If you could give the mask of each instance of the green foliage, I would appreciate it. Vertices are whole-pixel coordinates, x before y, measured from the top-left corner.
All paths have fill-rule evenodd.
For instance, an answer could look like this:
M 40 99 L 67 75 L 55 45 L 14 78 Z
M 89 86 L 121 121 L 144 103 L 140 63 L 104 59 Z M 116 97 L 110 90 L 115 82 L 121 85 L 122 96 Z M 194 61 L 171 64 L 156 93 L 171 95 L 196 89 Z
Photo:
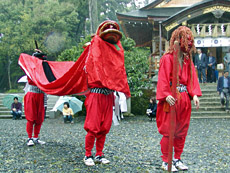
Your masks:
M 133 1 L 129 0 L 98 0 L 97 3 L 98 3 L 99 21 L 101 22 L 108 19 L 116 21 L 118 21 L 116 15 L 117 12 L 121 13 L 130 11 L 136 9 L 135 3 Z M 131 7 L 130 5 L 131 2 Z
M 0 33 L 5 34 L 0 40 L 0 90 L 5 90 L 10 88 L 10 84 L 12 84 L 11 88 L 16 88 L 18 78 L 23 75 L 23 71 L 19 67 L 17 63 L 19 54 L 23 52 L 28 54 L 32 54 L 35 47 L 34 40 L 37 40 L 40 49 L 48 54 L 48 60 L 55 60 L 58 55 L 64 50 L 74 45 L 76 45 L 84 31 L 85 24 L 84 22 L 86 17 L 88 17 L 88 11 L 86 9 L 88 1 L 84 0 L 75 1 L 67 0 L 60 1 L 56 0 L 1 0 L 0 7 Z
M 133 96 L 131 99 L 131 112 L 136 115 L 144 115 L 146 114 L 146 110 L 148 107 L 150 98 L 154 96 L 155 96 L 152 90 L 148 89 L 145 89 L 143 90 L 140 91 L 143 93 L 141 96 Z
M 59 56 L 58 60 L 67 60 L 66 55 L 71 54 L 75 56 L 68 58 L 71 60 L 76 60 L 83 50 L 81 45 L 85 43 L 80 38 L 85 36 L 89 31 L 89 13 L 88 0 L 0 0 L 0 33 L 5 35 L 0 40 L 0 90 L 5 90 L 18 87 L 17 80 L 19 77 L 23 75 L 23 71 L 19 67 L 17 63 L 20 53 L 32 54 L 35 47 L 34 40 L 38 41 L 39 48 L 44 52 L 48 54 L 48 60 L 56 60 Z M 136 8 L 132 0 L 98 0 L 98 7 L 99 23 L 107 19 L 116 20 L 116 12 L 125 12 Z M 71 47 L 73 52 L 68 52 Z M 132 2 L 131 7 L 127 5 Z
M 79 58 L 81 54 L 84 50 L 83 47 L 85 43 L 90 42 L 91 38 L 89 34 L 85 39 L 83 38 L 81 38 L 80 43 L 79 42 L 77 46 L 73 46 L 72 48 L 64 50 L 59 56 L 58 55 L 57 61 L 75 61 Z
M 135 43 L 133 39 L 128 38 L 122 40 L 122 44 L 124 47 L 125 53 L 124 51 L 125 59 L 125 64 L 128 80 L 129 86 L 131 91 L 131 95 L 134 96 L 140 96 L 143 94 L 142 89 L 145 88 L 149 88 L 150 86 L 150 80 L 147 79 L 147 71 L 149 67 L 148 57 L 150 53 L 150 51 L 146 48 L 141 48 L 135 47 Z
M 125 38 L 123 37 L 121 41 L 122 43 L 122 45 L 125 51 L 132 51 L 135 47 L 136 44 L 134 40 L 130 38 Z

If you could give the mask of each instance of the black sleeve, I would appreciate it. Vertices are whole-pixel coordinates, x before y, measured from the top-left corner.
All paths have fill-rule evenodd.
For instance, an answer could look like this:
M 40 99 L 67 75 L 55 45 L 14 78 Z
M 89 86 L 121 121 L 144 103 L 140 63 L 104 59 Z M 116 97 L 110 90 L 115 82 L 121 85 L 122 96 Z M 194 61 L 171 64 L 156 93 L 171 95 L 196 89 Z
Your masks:
M 157 104 L 155 104 L 152 110 L 152 112 L 156 112 L 157 108 Z

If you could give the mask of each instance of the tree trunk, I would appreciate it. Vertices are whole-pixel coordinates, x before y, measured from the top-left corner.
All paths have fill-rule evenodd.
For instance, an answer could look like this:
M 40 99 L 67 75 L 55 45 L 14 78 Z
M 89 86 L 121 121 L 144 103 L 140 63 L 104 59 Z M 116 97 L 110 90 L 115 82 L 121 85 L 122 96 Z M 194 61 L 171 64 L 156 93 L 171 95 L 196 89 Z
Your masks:
M 9 57 L 8 62 L 8 79 L 9 85 L 9 89 L 12 89 L 11 82 L 11 78 L 10 73 L 11 75 L 10 71 L 10 67 L 12 62 Z
M 90 25 L 90 33 L 92 34 L 96 32 L 98 24 L 98 15 L 97 4 L 97 0 L 89 0 L 89 9 Z

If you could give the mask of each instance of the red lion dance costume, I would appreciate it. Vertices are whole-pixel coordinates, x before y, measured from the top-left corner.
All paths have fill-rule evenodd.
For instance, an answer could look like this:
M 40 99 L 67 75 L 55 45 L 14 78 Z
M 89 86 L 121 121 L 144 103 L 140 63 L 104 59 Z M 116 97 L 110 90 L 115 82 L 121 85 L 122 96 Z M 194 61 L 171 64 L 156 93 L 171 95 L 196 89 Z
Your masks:
M 172 171 L 177 171 L 177 169 L 187 170 L 188 168 L 183 163 L 180 159 L 182 154 L 189 126 L 191 113 L 191 99 L 193 99 L 195 104 L 199 108 L 199 101 L 197 97 L 202 95 L 198 81 L 194 65 L 192 61 L 192 53 L 195 49 L 193 36 L 191 30 L 185 26 L 181 26 L 175 30 L 172 34 L 170 42 L 170 47 L 169 52 L 161 57 L 160 64 L 157 88 L 157 100 L 159 100 L 157 111 L 157 125 L 159 133 L 163 135 L 161 142 L 160 141 L 161 146 L 162 158 L 163 162 L 162 167 L 164 170 L 168 170 L 168 165 L 170 161 L 168 158 L 170 154 L 169 151 L 169 141 L 170 131 L 174 131 L 172 139 L 172 146 L 174 149 L 174 156 L 173 165 L 170 165 L 170 170 L 172 167 Z M 173 95 L 172 91 L 172 87 L 173 77 L 176 82 L 176 98 L 172 97 Z M 175 106 L 175 119 L 172 121 L 169 116 L 172 116 L 172 106 Z M 173 76 L 173 69 L 177 70 L 175 76 Z M 174 124 L 173 129 L 170 129 L 170 123 Z M 179 63 L 175 63 L 175 57 L 177 62 Z
M 109 131 L 112 123 L 112 115 L 114 100 L 113 91 L 119 91 L 125 93 L 126 97 L 130 97 L 130 93 L 124 63 L 124 51 L 120 42 L 121 34 L 119 31 L 119 25 L 113 21 L 106 21 L 99 25 L 95 36 L 76 62 L 59 62 L 43 61 L 26 54 L 21 54 L 19 60 L 19 64 L 25 72 L 35 84 L 39 88 L 44 92 L 48 94 L 57 95 L 84 94 L 87 96 L 85 103 L 87 114 L 84 127 L 87 132 L 85 140 L 85 149 L 86 151 L 84 160 L 86 165 L 90 166 L 94 165 L 91 152 L 96 138 L 96 161 L 102 163 L 108 163 L 109 161 L 101 156 L 103 156 L 102 152 L 106 136 Z M 50 73 L 53 78 L 51 81 L 49 77 Z M 50 68 L 47 69 L 47 63 Z

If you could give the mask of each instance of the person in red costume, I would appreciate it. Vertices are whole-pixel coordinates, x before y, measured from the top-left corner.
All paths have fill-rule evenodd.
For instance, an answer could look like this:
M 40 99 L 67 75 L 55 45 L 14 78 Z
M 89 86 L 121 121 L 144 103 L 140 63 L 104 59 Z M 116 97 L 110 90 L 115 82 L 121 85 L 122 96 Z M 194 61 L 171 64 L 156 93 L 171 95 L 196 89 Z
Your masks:
M 44 104 L 44 92 L 42 92 L 30 78 L 31 77 L 27 76 L 28 86 L 28 91 L 25 96 L 24 99 L 24 108 L 25 116 L 27 120 L 26 129 L 28 136 L 27 146 L 32 146 L 35 144 L 45 144 L 45 142 L 38 139 L 39 135 L 42 124 L 44 120 L 44 115 L 45 111 Z M 42 51 L 38 50 L 36 50 L 40 52 Z M 33 58 L 36 58 L 34 55 Z M 33 135 L 34 132 L 34 137 Z
M 25 54 L 21 54 L 19 60 L 19 64 L 24 71 L 29 74 L 31 78 L 40 89 L 47 94 L 58 95 L 83 94 L 87 96 L 85 103 L 87 113 L 84 128 L 87 132 L 85 139 L 85 151 L 84 163 L 88 166 L 92 166 L 98 163 L 106 164 L 110 162 L 104 156 L 103 151 L 106 135 L 109 131 L 112 123 L 112 119 L 114 100 L 113 91 L 119 91 L 124 93 L 126 97 L 130 97 L 130 93 L 124 63 L 124 51 L 120 42 L 120 39 L 122 35 L 119 31 L 119 26 L 116 22 L 108 20 L 100 24 L 95 35 L 92 39 L 91 43 L 86 45 L 84 51 L 76 62 L 57 62 L 45 61 L 46 65 L 44 67 L 44 61 L 37 59 L 31 59 L 31 56 Z M 94 160 L 91 152 L 95 142 L 96 140 L 96 156 Z M 49 80 L 49 74 L 52 74 L 52 80 Z M 48 69 L 44 70 L 48 65 Z
M 105 26 L 103 22 L 98 28 L 96 35 L 92 39 L 89 50 L 90 49 L 101 57 L 95 58 L 95 53 L 88 57 L 86 65 L 86 73 L 89 69 L 95 72 L 94 74 L 88 74 L 88 85 L 90 89 L 90 92 L 87 96 L 85 103 L 87 114 L 84 126 L 84 128 L 87 132 L 85 139 L 85 151 L 86 149 L 84 160 L 85 164 L 92 167 L 95 163 L 99 163 L 106 164 L 111 162 L 104 157 L 103 151 L 106 135 L 109 131 L 111 127 L 112 123 L 113 107 L 115 98 L 114 95 L 114 90 L 109 87 L 111 81 L 105 81 L 100 77 L 103 76 L 109 78 L 115 78 L 116 73 L 109 73 L 113 76 L 109 76 L 107 72 L 115 70 L 117 68 L 112 68 L 107 62 L 114 63 L 115 63 L 118 58 L 122 64 L 118 64 L 123 70 L 123 66 L 123 50 L 120 42 L 113 41 L 109 43 L 100 38 L 100 32 L 107 28 L 111 29 L 120 27 L 112 23 Z M 103 47 L 104 52 L 111 52 L 111 48 L 116 54 L 111 55 L 111 60 L 108 55 L 102 57 L 100 52 L 102 51 L 98 52 L 98 47 Z M 96 150 L 95 159 L 93 163 L 93 157 L 91 152 L 94 146 L 94 143 L 96 143 Z M 109 84 L 104 85 L 103 82 L 107 83 Z M 118 81 L 119 84 L 119 80 L 123 80 L 121 77 Z M 113 62 L 112 58 L 116 61 Z M 128 90 L 128 85 L 126 85 L 126 86 Z
M 175 105 L 176 114 L 175 121 L 175 131 L 173 139 L 174 157 L 171 171 L 183 170 L 187 170 L 188 168 L 181 160 L 181 154 L 182 154 L 189 126 L 191 113 L 191 100 L 192 98 L 197 109 L 199 108 L 199 101 L 198 97 L 202 95 L 199 84 L 194 65 L 192 61 L 192 53 L 195 49 L 193 36 L 191 30 L 185 26 L 181 26 L 174 31 L 170 40 L 170 47 L 168 53 L 163 55 L 160 61 L 160 66 L 158 75 L 157 92 L 157 99 L 159 102 L 157 108 L 157 116 L 156 116 L 158 131 L 163 136 L 160 143 L 161 145 L 162 158 L 163 162 L 162 165 L 162 169 L 168 170 L 169 141 L 170 123 L 171 106 Z M 177 78 L 177 96 L 175 99 L 172 95 L 172 81 L 173 77 Z M 177 66 L 178 70 L 178 74 L 175 76 L 173 76 L 173 67 Z M 174 64 L 174 59 L 175 51 L 177 51 L 178 64 Z

